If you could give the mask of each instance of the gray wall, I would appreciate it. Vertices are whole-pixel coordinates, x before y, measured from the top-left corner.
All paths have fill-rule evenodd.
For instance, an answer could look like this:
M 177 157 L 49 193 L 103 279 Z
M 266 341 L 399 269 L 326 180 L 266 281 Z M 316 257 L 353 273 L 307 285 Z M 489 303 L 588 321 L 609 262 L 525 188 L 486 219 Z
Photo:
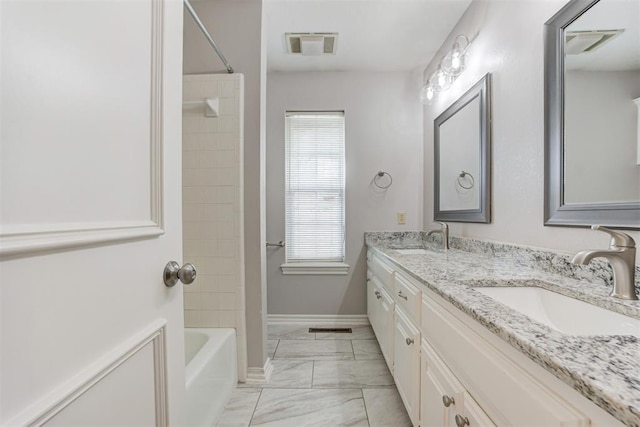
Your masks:
M 488 71 L 492 73 L 492 178 L 492 224 L 451 224 L 451 235 L 479 238 L 571 252 L 592 247 L 608 247 L 609 239 L 606 234 L 582 228 L 548 227 L 543 226 L 544 180 L 544 140 L 543 33 L 544 23 L 568 2 L 564 0 L 520 1 L 474 0 L 429 66 L 427 71 L 434 71 L 439 60 L 452 45 L 456 34 L 465 34 L 472 40 L 468 68 L 454 84 L 431 105 L 425 107 L 424 136 L 425 175 L 424 228 L 432 228 L 430 223 L 433 217 L 433 177 L 430 171 L 433 164 L 433 120 Z M 640 238 L 640 232 L 630 232 L 637 242 Z
M 261 161 L 261 149 L 264 145 L 264 134 L 261 130 L 264 126 L 264 94 L 260 86 L 265 84 L 266 72 L 262 36 L 262 0 L 212 0 L 191 2 L 194 8 L 236 72 L 243 73 L 245 78 L 244 157 L 245 271 L 248 353 L 248 367 L 262 367 L 266 359 L 264 344 L 266 340 L 266 328 L 264 304 L 266 288 L 264 277 L 264 195 L 261 191 L 261 176 L 264 172 L 264 160 Z M 226 72 L 225 67 L 215 54 L 189 14 L 184 12 L 184 74 Z
M 348 276 L 282 276 L 280 266 L 285 260 L 285 249 L 271 249 L 267 252 L 268 314 L 304 314 L 349 315 L 366 313 L 366 252 L 363 233 L 367 231 L 388 230 L 416 230 L 422 227 L 422 127 L 421 106 L 419 100 L 420 78 L 411 73 L 335 72 L 283 73 L 268 73 L 267 100 L 267 241 L 276 242 L 285 238 L 284 204 L 284 115 L 286 110 L 345 110 L 346 123 L 346 261 L 351 267 Z M 387 170 L 393 177 L 393 185 L 385 192 L 375 190 L 370 183 L 377 170 Z M 406 213 L 406 225 L 396 225 L 396 214 L 399 210 Z
M 634 71 L 579 71 L 567 72 L 565 80 L 565 203 L 612 203 L 640 201 L 640 166 L 637 165 L 638 135 L 637 131 L 638 111 L 633 99 L 640 96 L 640 70 Z

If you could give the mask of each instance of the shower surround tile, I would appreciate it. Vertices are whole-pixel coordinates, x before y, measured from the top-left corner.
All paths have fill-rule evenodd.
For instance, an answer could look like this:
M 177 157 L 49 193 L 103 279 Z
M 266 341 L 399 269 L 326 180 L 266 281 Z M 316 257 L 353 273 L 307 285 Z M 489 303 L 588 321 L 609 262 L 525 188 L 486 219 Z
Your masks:
M 183 244 L 184 262 L 194 263 L 199 275 L 192 285 L 184 286 L 185 300 L 185 327 L 228 327 L 236 329 L 238 340 L 238 374 L 240 378 L 246 378 L 246 343 L 244 281 L 244 267 L 242 263 L 242 247 L 244 240 L 244 225 L 236 219 L 242 217 L 240 200 L 241 196 L 243 135 L 242 126 L 244 87 L 243 76 L 239 74 L 183 75 L 183 102 L 200 101 L 209 97 L 218 97 L 222 108 L 218 117 L 205 117 L 204 105 L 183 108 L 182 185 L 183 203 Z
M 277 389 L 265 389 L 262 393 L 251 422 L 251 426 L 278 427 L 298 427 L 303 426 L 307 427 L 346 426 L 360 426 L 365 427 L 369 425 L 365 408 L 363 396 L 361 390 L 299 390 Z

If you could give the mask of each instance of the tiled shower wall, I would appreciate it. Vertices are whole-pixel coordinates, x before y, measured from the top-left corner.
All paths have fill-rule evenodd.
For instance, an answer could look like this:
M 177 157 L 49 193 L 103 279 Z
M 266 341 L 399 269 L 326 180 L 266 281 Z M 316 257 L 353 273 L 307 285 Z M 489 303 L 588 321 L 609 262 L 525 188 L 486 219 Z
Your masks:
M 183 240 L 184 262 L 191 262 L 196 266 L 198 274 L 195 283 L 184 287 L 185 327 L 231 327 L 237 329 L 239 378 L 243 380 L 243 373 L 246 368 L 246 344 L 243 231 L 243 151 L 243 76 L 239 74 L 208 74 L 204 75 L 188 75 L 183 77 L 183 101 L 187 103 L 212 98 L 219 98 L 219 117 L 205 117 L 204 105 L 183 108 Z

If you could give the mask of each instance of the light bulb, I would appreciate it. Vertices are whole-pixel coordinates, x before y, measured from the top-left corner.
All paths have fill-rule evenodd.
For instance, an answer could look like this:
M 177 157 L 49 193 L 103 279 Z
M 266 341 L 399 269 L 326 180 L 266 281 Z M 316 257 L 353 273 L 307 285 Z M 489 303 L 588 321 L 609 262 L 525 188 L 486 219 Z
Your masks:
M 432 102 L 431 101 L 435 98 L 435 92 L 433 88 L 430 84 L 427 84 L 422 87 L 420 95 L 420 99 L 423 104 L 428 105 Z
M 461 67 L 461 63 L 460 56 L 457 54 L 452 57 L 451 64 L 452 68 L 457 70 L 458 69 Z
M 465 35 L 459 35 L 456 39 L 451 50 L 446 54 L 442 61 L 442 67 L 443 71 L 455 79 L 460 75 L 465 68 L 465 61 L 466 51 L 469 45 L 469 42 Z M 459 46 L 458 39 L 463 39 L 466 43 L 464 49 Z
M 446 90 L 450 87 L 452 80 L 450 76 L 446 73 L 439 67 L 432 75 L 429 80 L 429 83 L 432 87 L 435 92 L 438 92 Z

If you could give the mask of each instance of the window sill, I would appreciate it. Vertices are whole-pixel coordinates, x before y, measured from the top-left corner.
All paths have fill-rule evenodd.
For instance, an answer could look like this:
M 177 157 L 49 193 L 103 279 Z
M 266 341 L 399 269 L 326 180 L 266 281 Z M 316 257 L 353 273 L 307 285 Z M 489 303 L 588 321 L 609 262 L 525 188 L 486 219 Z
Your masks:
M 336 262 L 318 262 L 316 263 L 286 263 L 281 265 L 282 273 L 284 275 L 347 275 L 350 267 L 348 264 Z

